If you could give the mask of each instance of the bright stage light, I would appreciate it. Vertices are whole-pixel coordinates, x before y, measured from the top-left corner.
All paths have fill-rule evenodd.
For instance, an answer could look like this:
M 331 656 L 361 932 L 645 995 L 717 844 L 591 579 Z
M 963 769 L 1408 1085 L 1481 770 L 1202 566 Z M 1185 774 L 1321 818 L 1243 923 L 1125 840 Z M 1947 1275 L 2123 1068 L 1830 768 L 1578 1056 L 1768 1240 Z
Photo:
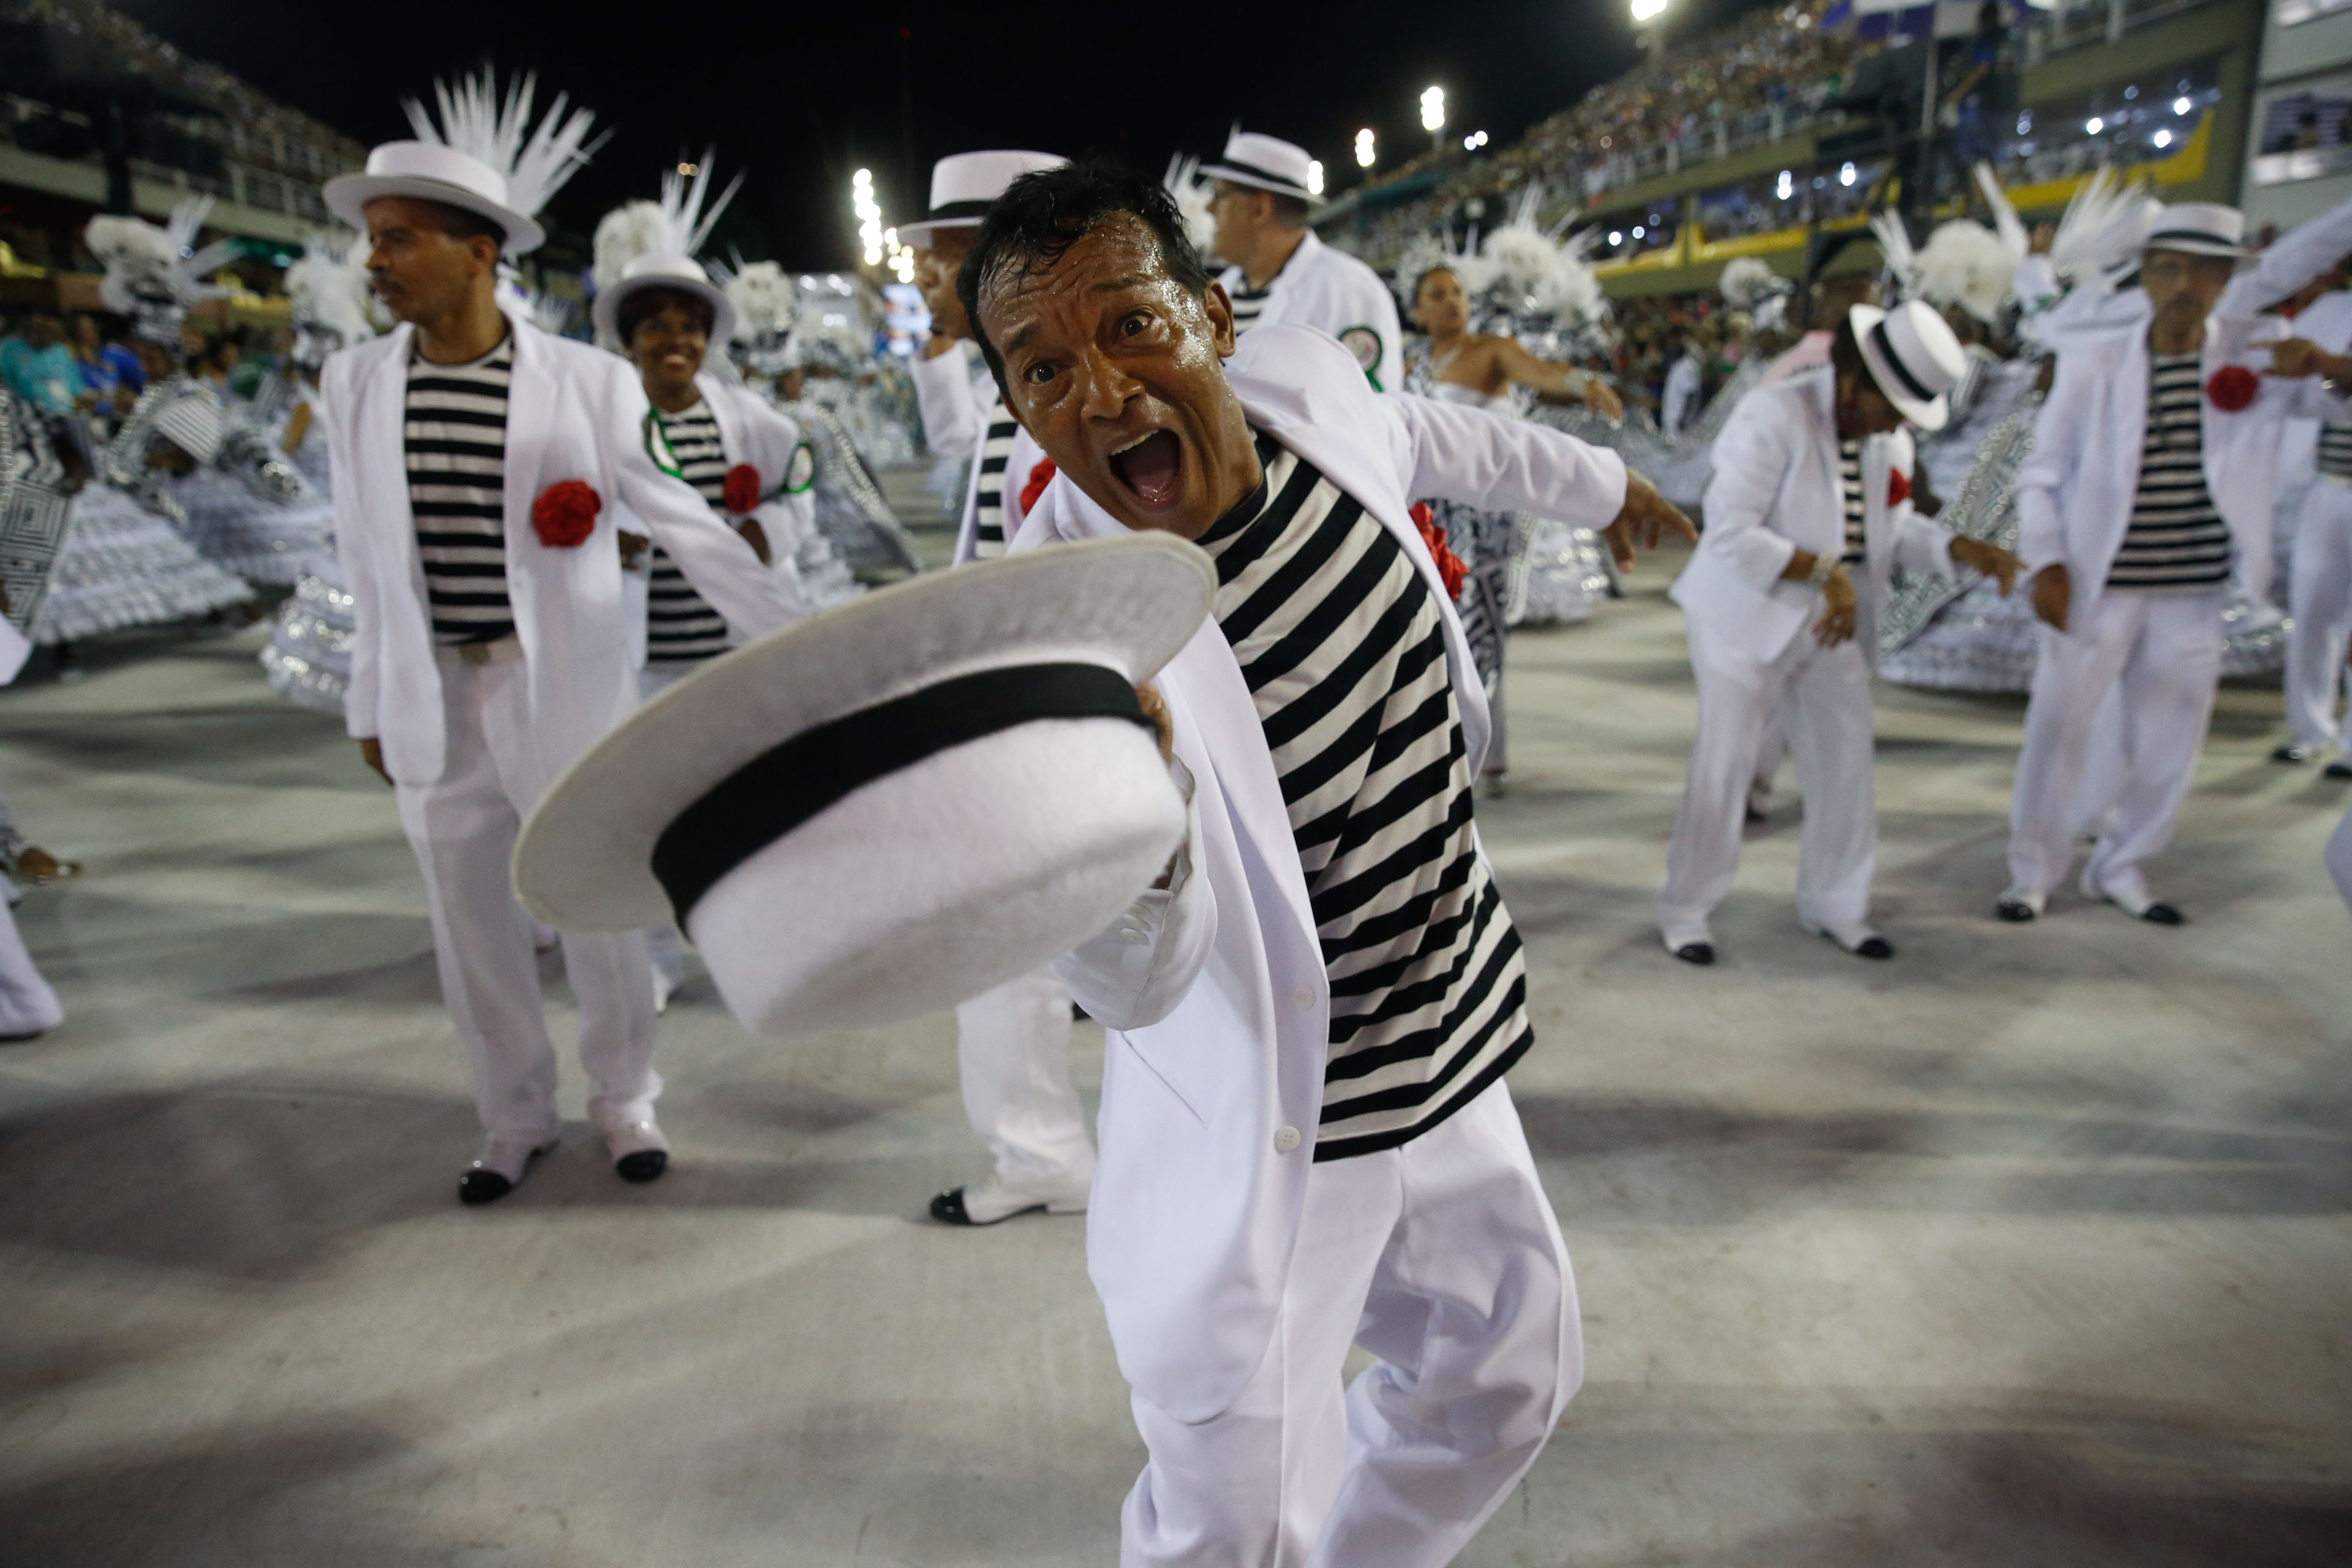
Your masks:
M 2085 130 L 2088 134 L 2095 136 L 2101 133 L 2105 128 L 2105 121 L 2103 118 L 2095 116 L 2085 122 Z
M 1375 133 L 1370 128 L 1359 130 L 1355 139 L 1355 158 L 1360 167 L 1371 168 L 1375 162 Z
M 1631 8 L 1632 18 L 1637 25 L 1648 23 L 1662 16 L 1667 7 L 1668 0 L 1632 0 Z
M 1433 132 L 1442 130 L 1445 123 L 1445 95 L 1442 87 L 1433 86 L 1423 91 L 1420 99 L 1421 122 L 1424 129 Z
M 1307 186 L 1310 194 L 1319 195 L 1324 193 L 1325 185 L 1324 167 L 1319 160 L 1309 160 Z

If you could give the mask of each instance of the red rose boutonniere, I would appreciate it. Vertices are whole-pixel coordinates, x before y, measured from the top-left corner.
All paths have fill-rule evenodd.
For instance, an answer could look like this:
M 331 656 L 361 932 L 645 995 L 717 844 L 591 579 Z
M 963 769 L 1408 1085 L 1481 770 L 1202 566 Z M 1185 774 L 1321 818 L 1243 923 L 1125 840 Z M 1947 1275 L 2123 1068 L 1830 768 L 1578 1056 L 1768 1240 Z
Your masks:
M 1049 458 L 1039 461 L 1034 468 L 1020 494 L 1020 506 L 1024 518 L 1032 510 L 1057 472 L 1056 467 Z
M 2242 366 L 2231 364 L 2217 370 L 2205 385 L 2206 395 L 2216 407 L 2227 412 L 2241 412 L 2253 402 L 2260 390 L 2259 379 L 2253 372 Z
M 738 464 L 729 469 L 724 478 L 723 500 L 726 509 L 731 513 L 747 514 L 755 511 L 761 503 L 762 487 L 758 470 L 751 464 Z
M 1912 493 L 1912 486 L 1908 475 L 1897 468 L 1889 468 L 1887 503 L 1890 509 L 1909 500 Z
M 1415 504 L 1411 510 L 1411 516 L 1431 553 L 1448 595 L 1457 597 L 1467 571 L 1467 565 L 1449 549 L 1444 531 L 1436 525 L 1432 508 L 1426 502 Z
M 534 500 L 531 516 L 533 529 L 543 544 L 551 548 L 576 548 L 591 536 L 603 502 L 595 489 L 582 480 L 563 480 L 549 487 Z

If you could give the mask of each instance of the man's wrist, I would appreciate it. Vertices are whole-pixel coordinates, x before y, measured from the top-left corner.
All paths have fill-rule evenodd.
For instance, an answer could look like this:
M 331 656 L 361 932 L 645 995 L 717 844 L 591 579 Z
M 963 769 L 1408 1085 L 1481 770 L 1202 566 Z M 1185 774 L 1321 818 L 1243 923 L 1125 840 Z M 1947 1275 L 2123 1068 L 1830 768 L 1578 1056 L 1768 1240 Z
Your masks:
M 1838 557 L 1832 552 L 1822 552 L 1816 554 L 1804 580 L 1813 589 L 1824 589 L 1841 565 Z

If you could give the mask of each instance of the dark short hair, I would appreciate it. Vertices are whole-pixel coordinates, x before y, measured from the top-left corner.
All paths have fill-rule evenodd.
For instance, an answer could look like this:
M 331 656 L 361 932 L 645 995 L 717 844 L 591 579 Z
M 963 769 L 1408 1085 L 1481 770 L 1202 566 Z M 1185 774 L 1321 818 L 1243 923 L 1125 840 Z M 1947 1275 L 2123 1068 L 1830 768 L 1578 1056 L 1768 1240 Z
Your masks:
M 506 236 L 503 226 L 485 216 L 452 204 L 419 197 L 415 199 L 432 212 L 438 227 L 451 239 L 463 243 L 476 237 L 489 237 L 503 250 Z
M 1275 192 L 1266 192 L 1273 199 L 1273 213 L 1276 221 L 1286 228 L 1300 229 L 1307 226 L 1311 206 L 1305 198 Z
M 1411 293 L 1411 300 L 1417 305 L 1423 289 L 1430 278 L 1441 272 L 1454 276 L 1458 284 L 1461 275 L 1451 263 L 1440 262 L 1423 268 L 1415 278 Z
M 1875 386 L 1875 376 L 1870 375 L 1850 313 L 1837 323 L 1832 331 L 1831 345 L 1831 362 L 1835 374 L 1841 377 L 1864 375 Z
M 1205 298 L 1211 279 L 1209 269 L 1186 233 L 1182 216 L 1162 183 L 1112 159 L 1090 158 L 1019 177 L 992 204 L 957 277 L 958 295 L 1001 390 L 1005 384 L 1003 360 L 982 324 L 979 301 L 982 288 L 1001 279 L 1048 269 L 1085 236 L 1110 217 L 1124 214 L 1138 217 L 1155 233 L 1169 278 L 1197 297 Z
M 686 289 L 659 285 L 651 285 L 637 289 L 624 297 L 616 310 L 615 327 L 623 345 L 629 344 L 638 325 L 667 307 L 676 306 L 685 309 L 697 321 L 707 337 L 715 329 L 716 310 L 708 299 Z

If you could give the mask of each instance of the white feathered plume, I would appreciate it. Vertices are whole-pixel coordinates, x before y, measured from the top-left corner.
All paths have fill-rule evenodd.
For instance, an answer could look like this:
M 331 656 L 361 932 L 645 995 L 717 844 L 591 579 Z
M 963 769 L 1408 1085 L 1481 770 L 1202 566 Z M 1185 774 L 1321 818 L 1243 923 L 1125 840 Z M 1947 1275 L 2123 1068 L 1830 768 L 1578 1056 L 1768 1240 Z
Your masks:
M 2003 248 L 2018 260 L 2021 260 L 2031 248 L 2028 232 L 1989 163 L 1980 161 L 1973 166 L 1975 178 L 1993 216 L 1995 231 Z
M 591 279 L 600 292 L 620 282 L 627 264 L 641 257 L 664 251 L 667 227 L 660 205 L 642 199 L 627 202 L 604 215 L 594 232 Z
M 2103 165 L 2076 188 L 2058 223 L 2051 253 L 2051 265 L 2062 279 L 2083 283 L 2136 260 L 2162 208 L 2137 182 L 2126 184 L 2110 166 Z
M 1732 309 L 1748 312 L 1752 329 L 1757 331 L 1780 331 L 1785 326 L 1787 306 L 1796 286 L 1757 257 L 1738 257 L 1727 262 L 1718 282 L 1718 291 Z
M 1213 183 L 1199 175 L 1200 158 L 1181 153 L 1171 157 L 1163 182 L 1182 217 L 1186 234 L 1204 259 L 1213 258 L 1214 220 L 1211 210 Z
M 295 358 L 307 365 L 320 363 L 326 353 L 375 335 L 378 329 L 371 311 L 371 288 L 364 264 L 367 240 L 352 230 L 320 230 L 305 242 L 304 254 L 289 267 L 284 281 L 297 333 Z
M 2021 253 L 2012 254 L 1995 233 L 1972 221 L 1958 218 L 1937 226 L 1914 260 L 1918 296 L 1938 306 L 1958 305 L 1988 325 L 1997 324 L 2009 300 Z
M 732 266 L 711 263 L 712 272 L 736 310 L 735 340 L 741 342 L 780 342 L 792 331 L 796 316 L 797 287 L 778 263 L 767 260 L 746 263 L 738 258 Z
M 474 76 L 460 78 L 455 86 L 436 79 L 435 91 L 439 115 L 438 124 L 419 100 L 408 100 L 403 104 L 418 140 L 444 144 L 479 160 L 505 177 L 509 207 L 534 217 L 572 174 L 586 163 L 606 138 L 588 139 L 595 117 L 585 108 L 570 110 L 567 95 L 558 95 L 534 130 L 530 124 L 536 83 L 535 73 L 525 73 L 510 81 L 503 96 L 499 93 L 494 70 L 487 67 Z
M 134 318 L 141 337 L 176 349 L 181 324 L 191 303 L 228 293 L 227 289 L 205 281 L 205 276 L 233 258 L 236 242 L 226 238 L 197 249 L 194 244 L 214 204 L 210 196 L 195 196 L 180 201 L 163 227 L 133 216 L 102 215 L 92 218 L 84 231 L 85 242 L 103 265 L 100 298 L 110 310 Z
M 1891 287 L 1888 291 L 1893 301 L 1906 300 L 1918 294 L 1918 262 L 1909 235 L 1898 212 L 1885 208 L 1872 216 L 1868 226 L 1879 247 Z

